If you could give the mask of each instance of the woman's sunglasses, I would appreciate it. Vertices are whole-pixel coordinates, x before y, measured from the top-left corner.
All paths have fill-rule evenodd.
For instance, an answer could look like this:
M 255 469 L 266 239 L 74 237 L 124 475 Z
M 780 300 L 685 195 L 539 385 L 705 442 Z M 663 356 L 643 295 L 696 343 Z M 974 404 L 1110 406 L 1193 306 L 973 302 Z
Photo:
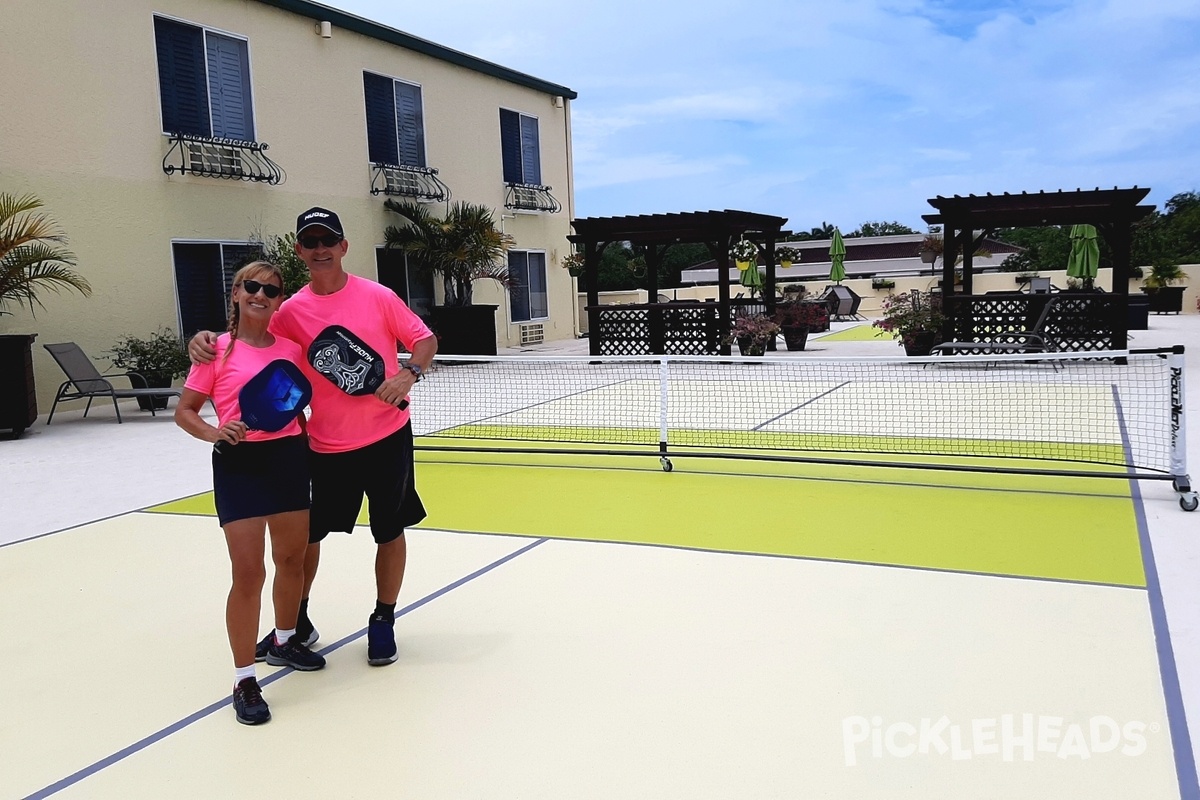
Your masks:
M 297 239 L 303 248 L 311 250 L 316 248 L 320 244 L 327 248 L 332 248 L 342 241 L 342 237 L 335 234 L 329 234 L 322 236 L 304 236 Z
M 282 288 L 274 284 L 262 283 L 250 279 L 242 281 L 242 287 L 247 294 L 252 295 L 256 294 L 261 290 L 268 299 L 273 299 L 279 297 L 282 292 Z

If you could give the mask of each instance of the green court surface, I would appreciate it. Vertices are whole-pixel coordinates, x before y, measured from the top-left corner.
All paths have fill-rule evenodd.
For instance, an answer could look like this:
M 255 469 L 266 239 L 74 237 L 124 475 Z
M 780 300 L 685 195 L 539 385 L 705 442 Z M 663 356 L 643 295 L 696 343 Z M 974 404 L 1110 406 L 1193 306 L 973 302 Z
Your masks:
M 417 485 L 430 515 L 420 527 L 471 532 L 654 545 L 1138 587 L 1146 586 L 1129 483 L 1123 479 L 989 474 L 898 468 L 764 462 L 672 456 L 674 471 L 662 472 L 654 455 L 632 456 L 473 453 L 418 451 Z M 155 507 L 152 511 L 213 515 L 211 492 Z
M 869 323 L 865 323 L 819 337 L 819 341 L 888 341 L 892 340 L 891 334 L 873 326 Z

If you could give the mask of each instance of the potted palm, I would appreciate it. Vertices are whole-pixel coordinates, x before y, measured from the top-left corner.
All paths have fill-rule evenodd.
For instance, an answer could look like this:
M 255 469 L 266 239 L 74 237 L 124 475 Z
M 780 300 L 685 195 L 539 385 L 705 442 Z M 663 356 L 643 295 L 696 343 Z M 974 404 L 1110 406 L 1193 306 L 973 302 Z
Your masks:
M 942 312 L 942 295 L 930 292 L 922 293 L 915 289 L 908 294 L 890 295 L 882 300 L 881 306 L 882 316 L 872 325 L 892 334 L 893 338 L 899 339 L 904 347 L 907 355 L 914 356 L 929 355 L 933 346 L 942 340 L 942 329 L 947 319 Z
M 1186 279 L 1186 273 L 1176 264 L 1160 261 L 1152 266 L 1149 274 L 1143 280 L 1142 292 L 1149 296 L 1149 311 L 1157 313 L 1180 313 L 1182 309 L 1182 297 L 1186 287 L 1173 285 Z
M 780 326 L 770 317 L 759 313 L 744 315 L 736 318 L 726 343 L 737 342 L 740 351 L 743 356 L 763 356 L 769 343 L 780 331 Z
M 44 291 L 75 291 L 90 297 L 91 289 L 87 281 L 75 271 L 75 257 L 65 246 L 66 240 L 53 221 L 40 210 L 44 204 L 34 195 L 16 196 L 0 192 L 0 317 L 13 314 L 9 307 L 25 308 L 32 314 L 44 306 L 39 295 Z M 11 431 L 14 436 L 20 435 L 38 417 L 33 373 L 32 344 L 36 334 L 9 334 L 0 336 L 0 429 Z
M 402 218 L 402 224 L 388 227 L 385 232 L 387 247 L 401 250 L 413 259 L 416 265 L 443 277 L 443 305 L 433 307 L 430 324 L 439 341 L 439 353 L 496 355 L 495 305 L 475 305 L 472 289 L 475 280 L 491 279 L 506 289 L 513 283 L 507 267 L 506 254 L 514 239 L 496 228 L 492 210 L 482 205 L 455 203 L 443 218 L 434 217 L 425 205 L 415 202 L 388 199 L 384 206 Z
M 184 377 L 188 372 L 190 364 L 185 345 L 175 333 L 164 328 L 151 334 L 148 339 L 129 334 L 122 336 L 107 354 L 113 367 L 125 371 L 133 388 L 163 388 L 171 386 L 174 379 Z M 169 397 L 164 395 L 160 397 L 137 397 L 139 407 L 143 410 L 166 408 Z

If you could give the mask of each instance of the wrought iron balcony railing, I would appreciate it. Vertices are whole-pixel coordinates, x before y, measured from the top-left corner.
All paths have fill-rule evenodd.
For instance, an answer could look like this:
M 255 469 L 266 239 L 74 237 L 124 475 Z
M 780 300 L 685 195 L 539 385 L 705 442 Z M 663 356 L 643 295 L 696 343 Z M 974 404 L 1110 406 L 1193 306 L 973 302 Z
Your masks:
M 550 193 L 551 187 L 539 185 L 506 182 L 505 207 L 510 209 L 528 211 L 556 213 L 562 210 L 561 204 Z
M 437 177 L 439 171 L 433 168 L 391 164 L 376 162 L 372 164 L 372 175 L 371 194 L 376 195 L 402 196 L 435 201 L 448 201 L 451 197 L 451 192 L 448 186 Z
M 247 181 L 262 182 L 272 185 L 282 183 L 286 177 L 284 170 L 264 153 L 269 146 L 263 143 L 179 133 L 169 135 L 170 147 L 163 160 L 163 171 L 169 175 L 177 171 L 183 174 Z

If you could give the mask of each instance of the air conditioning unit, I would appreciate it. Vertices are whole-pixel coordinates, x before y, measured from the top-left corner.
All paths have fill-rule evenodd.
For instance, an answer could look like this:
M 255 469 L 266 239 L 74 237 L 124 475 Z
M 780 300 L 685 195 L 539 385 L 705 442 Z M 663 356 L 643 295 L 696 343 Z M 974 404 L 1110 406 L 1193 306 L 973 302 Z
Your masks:
M 188 146 L 190 167 L 192 171 L 210 175 L 219 175 L 240 176 L 244 174 L 242 155 L 240 149 L 229 147 L 224 147 L 202 142 L 189 142 Z
M 544 343 L 544 326 L 540 323 L 534 324 L 527 324 L 519 326 L 520 336 L 520 342 L 521 346 Z
M 384 168 L 383 173 L 385 180 L 385 193 L 391 195 L 401 195 L 408 196 L 420 194 L 420 185 L 417 173 L 411 171 L 388 168 Z

